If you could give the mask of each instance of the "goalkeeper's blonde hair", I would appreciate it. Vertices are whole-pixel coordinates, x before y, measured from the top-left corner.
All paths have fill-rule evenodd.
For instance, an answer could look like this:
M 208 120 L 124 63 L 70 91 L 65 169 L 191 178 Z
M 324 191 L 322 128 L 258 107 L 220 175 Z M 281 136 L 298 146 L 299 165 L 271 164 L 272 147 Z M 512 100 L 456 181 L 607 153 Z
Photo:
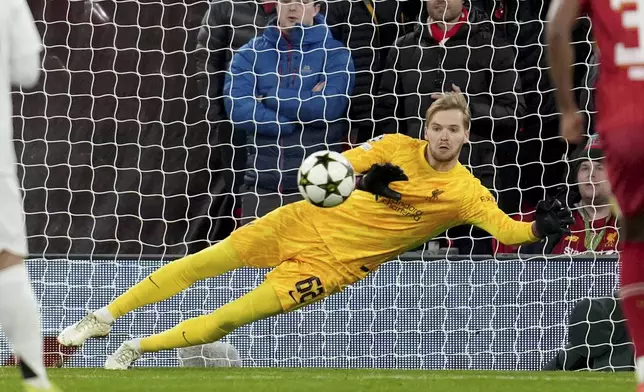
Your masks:
M 438 112 L 455 109 L 460 111 L 463 113 L 464 129 L 469 130 L 471 119 L 471 113 L 465 96 L 462 93 L 450 92 L 445 94 L 431 105 L 426 112 L 426 124 L 429 124 L 434 115 Z

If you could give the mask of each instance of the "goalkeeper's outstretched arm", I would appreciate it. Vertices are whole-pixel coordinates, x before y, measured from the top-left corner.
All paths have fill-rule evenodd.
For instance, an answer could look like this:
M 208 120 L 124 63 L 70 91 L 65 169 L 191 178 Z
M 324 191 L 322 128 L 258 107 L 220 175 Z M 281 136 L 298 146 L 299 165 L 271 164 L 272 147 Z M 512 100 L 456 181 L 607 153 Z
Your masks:
M 504 245 L 515 246 L 536 242 L 540 240 L 540 235 L 536 229 L 535 224 L 531 222 L 522 222 L 513 220 L 499 208 L 494 198 L 486 188 L 485 192 L 481 191 L 475 193 L 469 192 L 461 210 L 462 217 L 465 222 L 480 228 L 489 233 Z
M 513 220 L 499 208 L 494 198 L 487 189 L 479 183 L 474 186 L 473 191 L 467 194 L 461 210 L 461 215 L 464 221 L 485 230 L 505 245 L 516 246 L 536 242 L 547 236 L 568 232 L 568 226 L 574 222 L 572 215 L 569 209 L 561 204 L 558 200 L 546 200 L 538 203 L 536 211 L 536 218 L 534 222 L 522 222 Z

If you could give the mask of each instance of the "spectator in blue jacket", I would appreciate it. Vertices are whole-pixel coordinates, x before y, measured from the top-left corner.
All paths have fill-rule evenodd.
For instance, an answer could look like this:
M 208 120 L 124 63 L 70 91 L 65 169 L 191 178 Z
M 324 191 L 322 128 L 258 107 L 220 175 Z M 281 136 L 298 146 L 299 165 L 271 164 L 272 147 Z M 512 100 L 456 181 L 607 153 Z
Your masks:
M 304 157 L 316 151 L 327 149 L 341 151 L 343 139 L 348 131 L 347 110 L 349 98 L 354 86 L 354 68 L 349 50 L 332 36 L 320 11 L 320 2 L 312 0 L 280 0 L 278 4 L 277 20 L 269 23 L 263 34 L 240 48 L 233 58 L 225 80 L 224 101 L 227 112 L 234 125 L 234 132 L 245 132 L 249 149 L 248 164 L 242 192 L 243 223 L 267 213 L 280 206 L 301 199 L 297 187 L 297 171 Z

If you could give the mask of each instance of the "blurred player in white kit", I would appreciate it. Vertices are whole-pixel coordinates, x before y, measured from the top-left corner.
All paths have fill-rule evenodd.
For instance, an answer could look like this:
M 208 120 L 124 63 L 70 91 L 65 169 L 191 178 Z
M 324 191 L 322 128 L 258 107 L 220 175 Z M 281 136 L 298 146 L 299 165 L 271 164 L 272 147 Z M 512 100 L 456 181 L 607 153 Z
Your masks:
M 49 382 L 43 361 L 43 348 L 39 310 L 23 260 L 28 253 L 21 195 L 19 190 L 16 169 L 16 155 L 12 139 L 13 135 L 11 89 L 12 85 L 30 88 L 39 81 L 41 40 L 30 10 L 25 0 L 2 0 L 0 11 L 0 206 L 0 326 L 14 349 L 15 356 L 19 359 L 25 392 L 60 391 Z

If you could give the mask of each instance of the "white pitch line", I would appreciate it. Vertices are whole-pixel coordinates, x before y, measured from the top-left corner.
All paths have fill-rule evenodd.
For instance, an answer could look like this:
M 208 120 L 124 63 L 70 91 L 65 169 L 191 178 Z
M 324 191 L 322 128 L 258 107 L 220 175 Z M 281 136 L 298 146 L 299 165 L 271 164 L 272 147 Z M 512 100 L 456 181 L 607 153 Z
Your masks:
M 410 381 L 427 380 L 435 381 L 446 380 L 495 380 L 518 381 L 548 381 L 575 382 L 592 381 L 631 384 L 635 384 L 635 379 L 626 379 L 619 377 L 611 377 L 612 373 L 606 373 L 606 377 L 588 376 L 560 376 L 556 377 L 533 375 L 505 375 L 464 374 L 460 375 L 435 373 L 414 375 L 396 374 L 375 374 L 363 375 L 339 374 L 335 375 L 329 374 L 311 375 L 306 373 L 306 368 L 302 368 L 302 376 L 307 379 L 328 380 L 354 379 L 359 380 L 406 380 Z M 211 374 L 213 381 L 220 380 L 292 380 L 299 377 L 295 374 L 283 375 L 237 374 L 224 375 L 219 371 Z M 89 379 L 93 378 L 112 379 L 121 372 L 116 372 L 112 374 L 57 374 L 57 378 L 76 379 Z M 170 380 L 175 379 L 179 380 L 184 377 L 173 377 L 172 373 L 164 375 L 151 375 L 141 374 L 141 378 Z M 207 376 L 208 372 L 204 372 L 198 376 Z
M 443 375 L 435 373 L 434 374 L 416 375 L 392 374 L 353 375 L 346 375 L 340 374 L 336 376 L 330 375 L 309 375 L 303 374 L 304 378 L 328 380 L 337 379 L 378 380 L 408 380 L 412 381 L 419 380 L 478 380 L 482 379 L 493 380 L 534 381 L 560 381 L 564 382 L 575 381 L 604 381 L 628 383 L 634 383 L 635 379 L 630 380 L 621 378 L 601 377 L 593 376 L 589 377 L 561 376 L 557 377 L 545 376 L 517 375 L 482 375 L 478 374 L 468 375 L 453 375 L 447 374 Z M 233 380 L 252 379 L 264 380 L 275 379 L 292 379 L 292 377 L 279 375 L 225 375 L 217 378 Z

